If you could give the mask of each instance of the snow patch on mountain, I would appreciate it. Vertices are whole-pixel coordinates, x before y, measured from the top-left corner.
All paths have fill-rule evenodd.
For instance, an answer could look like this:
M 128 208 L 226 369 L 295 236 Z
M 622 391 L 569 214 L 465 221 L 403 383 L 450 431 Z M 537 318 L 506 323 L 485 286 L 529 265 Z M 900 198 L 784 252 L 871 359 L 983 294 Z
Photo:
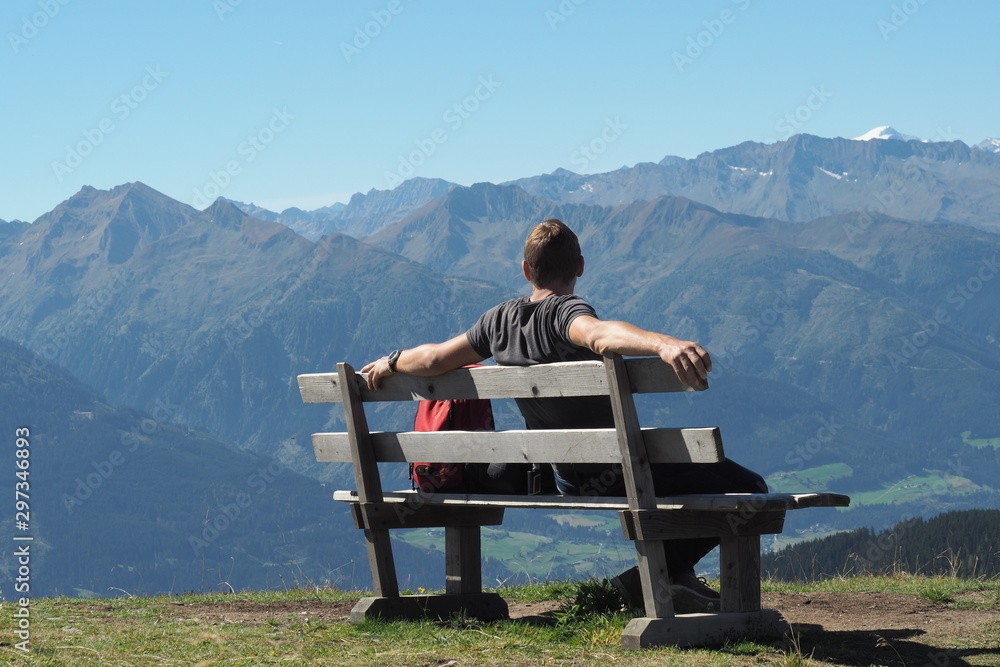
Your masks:
M 1000 154 L 1000 139 L 992 138 L 987 138 L 975 146 L 976 149 L 995 154 Z
M 922 141 L 917 137 L 901 133 L 888 125 L 877 127 L 862 135 L 853 139 L 857 141 L 867 141 L 875 139 L 885 140 L 916 141 Z
M 762 172 L 751 168 L 745 167 L 739 167 L 727 164 L 726 166 L 731 169 L 743 172 L 755 172 L 759 176 L 769 176 L 773 174 L 773 170 L 766 172 Z

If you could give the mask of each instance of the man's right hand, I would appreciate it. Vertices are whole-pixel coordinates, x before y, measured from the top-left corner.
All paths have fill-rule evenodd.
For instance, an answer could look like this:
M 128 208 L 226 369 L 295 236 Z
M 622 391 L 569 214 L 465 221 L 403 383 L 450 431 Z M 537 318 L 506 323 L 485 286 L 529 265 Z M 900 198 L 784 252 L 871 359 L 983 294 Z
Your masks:
M 661 359 L 672 367 L 683 384 L 694 387 L 702 386 L 707 380 L 707 374 L 713 369 L 710 355 L 700 344 L 690 341 L 682 341 L 670 336 L 664 336 L 665 340 L 659 355 Z

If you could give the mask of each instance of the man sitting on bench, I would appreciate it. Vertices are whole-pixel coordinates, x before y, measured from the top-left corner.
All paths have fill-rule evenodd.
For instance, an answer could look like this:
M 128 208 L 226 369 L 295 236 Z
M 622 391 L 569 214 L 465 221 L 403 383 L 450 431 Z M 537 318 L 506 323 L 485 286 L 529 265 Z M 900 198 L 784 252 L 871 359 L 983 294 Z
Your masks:
M 394 352 L 364 366 L 370 388 L 377 389 L 381 379 L 397 372 L 421 376 L 433 376 L 492 357 L 500 365 L 521 366 L 568 361 L 601 360 L 606 352 L 632 356 L 657 356 L 670 365 L 683 383 L 693 387 L 704 383 L 711 368 L 711 357 L 700 345 L 617 321 L 600 320 L 591 305 L 573 293 L 577 279 L 583 275 L 585 264 L 576 234 L 560 221 L 551 218 L 537 225 L 526 238 L 522 271 L 532 286 L 531 295 L 507 301 L 485 312 L 469 331 L 447 341 Z M 660 496 L 700 493 L 763 493 L 768 490 L 761 476 L 728 460 L 712 464 L 678 463 L 651 465 L 656 494 Z M 697 577 L 693 566 L 720 542 L 716 537 L 664 541 L 664 545 L 674 604 L 678 613 L 718 611 L 719 594 Z M 614 428 L 614 420 L 608 396 L 516 399 L 528 429 L 593 428 Z M 556 485 L 563 495 L 626 496 L 621 467 L 604 464 L 553 464 Z M 633 567 L 611 581 L 630 604 L 642 607 L 641 581 L 637 568 Z M 490 468 L 490 475 L 503 476 L 503 465 Z

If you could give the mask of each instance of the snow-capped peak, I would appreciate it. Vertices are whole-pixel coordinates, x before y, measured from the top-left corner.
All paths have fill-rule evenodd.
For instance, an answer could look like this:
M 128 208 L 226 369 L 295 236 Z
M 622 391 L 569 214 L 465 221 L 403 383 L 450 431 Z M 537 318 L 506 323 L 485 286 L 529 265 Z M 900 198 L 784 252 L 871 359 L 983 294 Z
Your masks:
M 860 136 L 853 139 L 859 141 L 866 141 L 874 139 L 889 140 L 896 140 L 904 141 L 917 140 L 921 140 L 917 137 L 900 133 L 890 126 L 879 126 Z
M 992 138 L 987 138 L 975 146 L 976 148 L 989 153 L 1000 154 L 1000 139 Z

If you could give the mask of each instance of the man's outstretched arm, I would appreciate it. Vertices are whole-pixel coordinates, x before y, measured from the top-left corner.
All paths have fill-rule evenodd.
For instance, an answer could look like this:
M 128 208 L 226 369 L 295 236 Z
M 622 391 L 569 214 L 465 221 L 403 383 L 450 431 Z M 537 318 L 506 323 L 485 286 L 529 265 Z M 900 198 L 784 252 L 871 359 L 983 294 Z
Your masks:
M 402 351 L 396 361 L 396 371 L 407 374 L 421 376 L 434 376 L 469 364 L 481 362 L 485 358 L 474 351 L 465 333 L 442 343 L 426 344 Z M 370 388 L 377 389 L 382 378 L 393 374 L 388 365 L 388 355 L 369 363 L 361 371 L 368 374 L 367 381 Z
M 683 341 L 668 335 L 642 329 L 626 322 L 601 320 L 587 315 L 581 315 L 573 320 L 569 328 L 569 337 L 573 343 L 586 347 L 599 354 L 615 353 L 632 356 L 657 356 L 672 366 L 681 382 L 690 386 L 702 385 L 712 367 L 709 353 L 696 342 Z

